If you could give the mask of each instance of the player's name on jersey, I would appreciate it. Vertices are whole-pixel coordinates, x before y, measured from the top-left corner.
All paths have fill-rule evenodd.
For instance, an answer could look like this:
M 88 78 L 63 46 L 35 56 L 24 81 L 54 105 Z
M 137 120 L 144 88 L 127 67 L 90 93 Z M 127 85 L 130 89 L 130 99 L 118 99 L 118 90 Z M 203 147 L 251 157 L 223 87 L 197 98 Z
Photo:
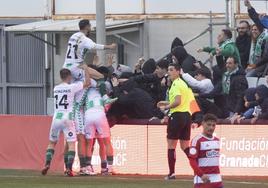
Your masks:
M 54 93 L 71 93 L 71 89 L 63 89 L 61 90 L 55 90 Z

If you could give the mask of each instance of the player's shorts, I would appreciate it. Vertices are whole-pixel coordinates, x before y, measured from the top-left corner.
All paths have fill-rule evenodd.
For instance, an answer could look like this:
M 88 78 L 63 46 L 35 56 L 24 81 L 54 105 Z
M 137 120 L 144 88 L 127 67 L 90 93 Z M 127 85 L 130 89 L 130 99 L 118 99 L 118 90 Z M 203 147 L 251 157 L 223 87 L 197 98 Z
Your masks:
M 187 112 L 176 112 L 170 115 L 172 116 L 169 117 L 167 129 L 167 137 L 168 139 L 181 140 L 190 140 L 191 128 L 191 115 Z
M 85 73 L 84 70 L 78 67 L 80 65 L 77 63 L 67 63 L 65 64 L 64 64 L 63 68 L 65 68 L 71 71 L 72 77 L 73 77 L 73 81 L 84 81 L 85 77 Z
M 85 134 L 85 130 L 84 117 L 84 111 L 82 106 L 79 110 L 79 108 L 78 104 L 75 104 L 74 107 L 74 119 L 76 130 L 76 134 Z
M 75 129 L 75 125 L 72 119 L 72 113 L 70 113 L 56 112 L 56 113 L 53 118 L 49 135 L 49 140 L 53 142 L 54 142 L 58 141 L 60 133 L 61 132 L 65 133 L 64 134 L 64 136 L 67 142 L 75 142 L 77 139 Z
M 106 115 L 104 111 L 100 109 L 90 109 L 85 112 L 85 135 L 86 139 L 101 138 L 106 138 L 110 137 L 110 128 L 107 120 Z

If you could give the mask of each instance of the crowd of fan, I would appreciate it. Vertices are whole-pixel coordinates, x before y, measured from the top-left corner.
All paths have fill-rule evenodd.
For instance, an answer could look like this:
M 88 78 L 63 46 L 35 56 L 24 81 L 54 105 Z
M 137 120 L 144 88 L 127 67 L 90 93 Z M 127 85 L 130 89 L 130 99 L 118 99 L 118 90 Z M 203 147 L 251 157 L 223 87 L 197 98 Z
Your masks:
M 171 45 L 171 52 L 165 57 L 157 62 L 153 59 L 145 60 L 140 57 L 134 71 L 128 66 L 120 64 L 116 66 L 113 63 L 112 57 L 109 58 L 109 67 L 100 67 L 96 69 L 105 75 L 105 80 L 111 96 L 119 98 L 108 111 L 107 115 L 114 120 L 119 121 L 123 118 L 140 118 L 142 119 L 156 117 L 160 119 L 165 115 L 156 106 L 157 102 L 166 100 L 166 94 L 170 84 L 168 76 L 168 65 L 173 62 L 181 64 L 181 78 L 191 87 L 195 94 L 196 99 L 201 111 L 193 115 L 193 121 L 199 122 L 203 114 L 209 113 L 214 114 L 218 117 L 224 119 L 229 119 L 232 123 L 236 122 L 240 123 L 244 119 L 251 119 L 251 123 L 255 123 L 259 119 L 268 119 L 268 89 L 265 85 L 261 85 L 256 88 L 248 88 L 247 77 L 261 77 L 266 76 L 268 65 L 268 33 L 265 28 L 267 28 L 267 17 L 263 15 L 259 15 L 251 5 L 249 1 L 245 0 L 245 4 L 248 8 L 248 14 L 254 24 L 250 25 L 248 21 L 244 20 L 240 21 L 237 30 L 238 38 L 233 42 L 232 30 L 226 29 L 222 29 L 217 38 L 218 47 L 213 48 L 205 47 L 198 50 L 198 52 L 206 52 L 215 57 L 217 64 L 210 69 L 187 52 L 179 38 L 175 38 Z

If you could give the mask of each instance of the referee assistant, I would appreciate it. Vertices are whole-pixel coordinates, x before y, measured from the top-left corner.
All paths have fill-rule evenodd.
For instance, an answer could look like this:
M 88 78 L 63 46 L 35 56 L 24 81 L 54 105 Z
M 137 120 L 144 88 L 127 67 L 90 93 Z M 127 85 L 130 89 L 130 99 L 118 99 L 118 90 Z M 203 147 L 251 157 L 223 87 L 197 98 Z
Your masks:
M 188 157 L 189 149 L 189 144 L 191 128 L 191 117 L 190 113 L 191 93 L 191 89 L 187 85 L 180 77 L 180 72 L 181 68 L 180 64 L 176 63 L 171 63 L 168 68 L 168 74 L 170 79 L 172 83 L 170 88 L 168 92 L 168 101 L 160 101 L 157 106 L 162 110 L 169 110 L 169 116 L 167 130 L 168 155 L 169 173 L 165 179 L 168 180 L 175 179 L 175 169 L 176 155 L 175 151 L 177 144 L 178 140 L 180 140 L 180 147 L 186 154 Z

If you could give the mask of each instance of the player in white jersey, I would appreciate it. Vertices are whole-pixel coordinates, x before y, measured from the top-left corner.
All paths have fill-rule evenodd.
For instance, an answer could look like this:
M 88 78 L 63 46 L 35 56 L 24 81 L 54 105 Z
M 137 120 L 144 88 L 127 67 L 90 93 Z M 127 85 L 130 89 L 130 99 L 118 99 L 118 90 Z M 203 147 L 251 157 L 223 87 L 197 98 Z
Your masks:
M 97 138 L 100 146 L 100 155 L 102 163 L 101 165 L 102 169 L 102 174 L 112 173 L 113 155 L 113 150 L 110 137 L 110 128 L 106 117 L 103 100 L 97 88 L 90 87 L 87 93 L 86 101 L 85 124 L 85 134 L 87 141 L 87 168 L 90 172 L 94 173 L 91 163 L 92 152 L 93 142 L 94 138 Z M 107 160 L 108 162 L 108 169 L 107 166 Z M 92 80 L 92 86 L 94 83 Z
M 116 48 L 116 44 L 106 45 L 97 44 L 94 42 L 89 38 L 88 37 L 91 31 L 91 26 L 89 20 L 80 20 L 79 25 L 80 31 L 76 33 L 71 36 L 68 42 L 68 46 L 64 64 L 62 68 L 66 68 L 70 70 L 75 81 L 76 80 L 83 80 L 84 78 L 84 72 L 79 66 L 84 63 L 85 54 L 90 50 L 99 50 L 110 49 L 114 49 Z M 92 78 L 97 79 L 103 78 L 103 75 L 102 75 L 95 70 L 90 68 L 87 68 L 87 69 L 92 77 Z
M 49 142 L 46 153 L 46 159 L 45 166 L 42 171 L 42 175 L 46 175 L 48 170 L 49 170 L 52 158 L 53 158 L 55 147 L 59 138 L 60 132 L 63 132 L 68 146 L 68 154 L 67 171 L 67 175 L 73 176 L 72 170 L 72 166 L 75 154 L 75 145 L 76 137 L 75 126 L 73 120 L 73 113 L 72 115 L 74 99 L 75 94 L 84 88 L 88 87 L 90 84 L 89 74 L 86 72 L 85 77 L 86 75 L 86 81 L 71 84 L 72 76 L 70 70 L 66 69 L 62 69 L 60 72 L 60 76 L 62 80 L 62 83 L 54 87 L 54 95 L 55 103 L 54 114 L 49 135 Z M 83 69 L 87 68 L 86 66 L 82 66 Z
M 206 114 L 204 117 L 202 122 L 203 130 L 202 134 L 198 135 L 192 139 L 188 157 L 192 168 L 194 171 L 195 176 L 194 179 L 194 188 L 223 188 L 222 178 L 221 178 L 219 165 L 220 151 L 220 139 L 214 136 L 213 135 L 216 125 L 217 121 L 217 117 L 211 114 Z

